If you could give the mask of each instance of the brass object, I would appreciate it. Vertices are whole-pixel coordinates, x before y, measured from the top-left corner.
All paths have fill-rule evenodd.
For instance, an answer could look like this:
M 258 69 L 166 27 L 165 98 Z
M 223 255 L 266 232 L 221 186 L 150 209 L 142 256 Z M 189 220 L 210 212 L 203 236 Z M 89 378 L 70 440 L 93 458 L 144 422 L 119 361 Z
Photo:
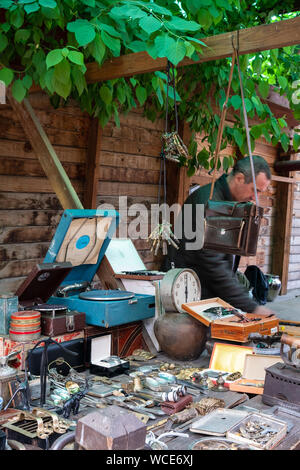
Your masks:
M 189 408 L 195 408 L 197 411 L 201 416 L 205 415 L 218 408 L 224 408 L 225 406 L 225 401 L 221 399 L 210 397 L 209 397 L 201 399 L 199 402 L 195 402 L 189 405 Z
M 27 411 L 22 411 L 5 423 L 3 427 L 19 433 L 32 439 L 36 438 L 45 439 L 54 432 L 61 434 L 65 433 L 71 424 L 58 417 L 55 413 L 39 408 L 34 408 L 31 413 Z
M 200 368 L 183 368 L 177 375 L 176 373 L 176 378 L 182 380 L 187 380 L 191 379 L 193 375 L 202 371 L 204 369 Z
M 71 394 L 77 393 L 80 389 L 80 386 L 76 383 L 71 381 L 67 381 L 69 382 L 66 382 L 65 386 L 68 392 Z
M 164 148 L 165 157 L 169 160 L 173 161 L 178 162 L 182 159 L 189 159 L 189 153 L 187 148 L 177 131 L 173 131 L 168 133 L 167 132 L 162 135 L 162 139 Z

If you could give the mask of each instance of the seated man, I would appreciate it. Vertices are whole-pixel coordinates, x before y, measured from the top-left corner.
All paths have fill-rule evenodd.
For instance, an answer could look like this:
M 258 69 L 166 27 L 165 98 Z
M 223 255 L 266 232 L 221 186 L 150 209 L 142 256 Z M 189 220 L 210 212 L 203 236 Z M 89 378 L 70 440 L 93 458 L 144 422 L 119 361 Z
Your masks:
M 163 268 L 168 271 L 172 267 L 192 268 L 200 278 L 202 291 L 201 298 L 205 299 L 219 297 L 233 306 L 249 313 L 253 312 L 262 316 L 274 313 L 267 308 L 258 304 L 250 298 L 247 289 L 240 283 L 235 275 L 233 268 L 237 269 L 239 258 L 235 260 L 233 255 L 220 253 L 215 251 L 206 249 L 186 250 L 186 244 L 194 241 L 185 239 L 184 224 L 192 224 L 194 233 L 196 229 L 196 216 L 195 207 L 199 204 L 205 204 L 209 198 L 211 183 L 197 189 L 188 196 L 182 209 L 182 223 L 183 228 L 178 250 L 170 245 L 168 249 L 168 253 L 165 258 Z M 212 199 L 220 201 L 236 201 L 243 202 L 256 200 L 249 156 L 237 161 L 230 174 L 224 174 L 216 181 Z M 271 173 L 267 163 L 261 156 L 253 156 L 254 169 L 258 196 L 266 190 L 271 180 Z M 187 214 L 185 219 L 185 210 L 188 214 L 186 205 L 190 204 L 193 216 L 189 220 Z M 181 216 L 177 220 L 181 223 Z

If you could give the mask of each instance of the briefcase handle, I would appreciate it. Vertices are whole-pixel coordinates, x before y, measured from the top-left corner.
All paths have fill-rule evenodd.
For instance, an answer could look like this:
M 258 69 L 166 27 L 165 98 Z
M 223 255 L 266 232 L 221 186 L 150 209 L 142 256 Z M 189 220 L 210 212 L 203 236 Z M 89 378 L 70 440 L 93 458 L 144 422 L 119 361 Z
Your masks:
M 248 150 L 250 161 L 251 171 L 253 180 L 256 205 L 259 206 L 255 176 L 250 136 L 248 120 L 245 103 L 243 87 L 242 79 L 239 60 L 238 45 L 236 48 L 233 43 L 232 63 L 229 78 L 225 101 L 223 105 L 221 114 L 220 123 L 218 130 L 216 146 L 215 153 L 215 163 L 213 173 L 213 178 L 210 191 L 209 200 L 212 199 L 216 177 L 216 173 L 218 161 L 221 145 L 226 114 L 233 73 L 235 62 L 237 62 L 238 71 L 240 86 L 242 103 L 245 126 L 247 141 Z M 239 31 L 237 31 L 237 43 L 239 43 Z

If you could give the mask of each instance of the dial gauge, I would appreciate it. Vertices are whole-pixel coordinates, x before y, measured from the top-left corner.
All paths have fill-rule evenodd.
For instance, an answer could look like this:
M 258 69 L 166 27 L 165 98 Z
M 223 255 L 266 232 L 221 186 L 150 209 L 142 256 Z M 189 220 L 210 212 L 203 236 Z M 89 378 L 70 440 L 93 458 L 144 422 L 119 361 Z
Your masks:
M 160 284 L 161 302 L 166 312 L 172 312 L 176 311 L 184 314 L 185 312 L 182 308 L 182 304 L 190 302 L 201 300 L 201 286 L 200 281 L 195 271 L 185 268 L 175 268 L 168 271 L 165 275 Z

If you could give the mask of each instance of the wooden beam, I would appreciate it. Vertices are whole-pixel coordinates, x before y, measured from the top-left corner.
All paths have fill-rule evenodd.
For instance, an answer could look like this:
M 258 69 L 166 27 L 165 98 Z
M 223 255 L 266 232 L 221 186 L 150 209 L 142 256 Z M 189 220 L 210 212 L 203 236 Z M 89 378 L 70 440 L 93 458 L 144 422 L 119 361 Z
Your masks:
M 246 54 L 300 44 L 300 17 L 294 18 L 273 23 L 239 30 L 239 51 L 240 55 Z M 94 83 L 124 77 L 129 77 L 134 75 L 148 73 L 166 69 L 167 62 L 167 58 L 160 58 L 154 59 L 149 56 L 147 52 L 138 52 L 110 59 L 104 63 L 101 67 L 96 63 L 87 64 L 87 68 L 86 77 L 87 83 Z M 180 67 L 230 57 L 233 52 L 233 41 L 236 46 L 237 40 L 237 31 L 235 31 L 200 39 L 208 46 L 203 48 L 203 52 L 196 61 L 186 58 L 181 61 L 177 67 Z
M 300 178 L 298 177 L 292 177 L 282 176 L 272 175 L 271 180 L 274 181 L 287 183 L 294 184 L 299 184 L 300 182 Z
M 18 103 L 13 97 L 10 89 L 7 89 L 7 96 L 14 111 L 18 117 L 34 151 L 41 164 L 47 177 L 63 208 L 64 209 L 82 209 L 83 207 L 76 192 L 71 183 L 54 149 L 40 123 L 28 99 L 24 99 L 22 103 Z
M 101 144 L 102 130 L 98 118 L 92 118 L 89 131 L 88 146 L 87 150 L 86 167 L 86 172 L 84 188 L 84 208 L 89 209 L 96 209 L 96 203 L 99 174 L 99 167 L 101 148 Z
M 283 172 L 294 171 L 300 171 L 300 160 L 283 160 L 281 161 L 276 161 L 274 164 L 274 170 L 279 173 Z

